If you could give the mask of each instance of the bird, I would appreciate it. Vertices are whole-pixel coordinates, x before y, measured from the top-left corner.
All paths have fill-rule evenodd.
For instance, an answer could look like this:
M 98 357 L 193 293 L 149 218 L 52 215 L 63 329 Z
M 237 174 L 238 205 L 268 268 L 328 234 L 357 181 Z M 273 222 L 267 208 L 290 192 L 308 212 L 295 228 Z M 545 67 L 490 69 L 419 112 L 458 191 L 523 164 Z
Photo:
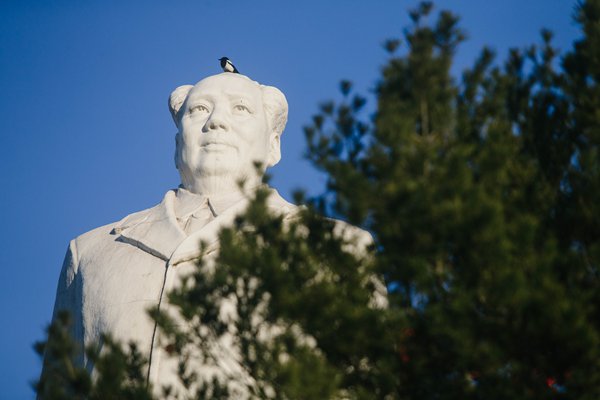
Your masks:
M 239 73 L 239 72 L 236 68 L 227 57 L 223 57 L 219 59 L 221 67 L 222 67 L 224 72 Z

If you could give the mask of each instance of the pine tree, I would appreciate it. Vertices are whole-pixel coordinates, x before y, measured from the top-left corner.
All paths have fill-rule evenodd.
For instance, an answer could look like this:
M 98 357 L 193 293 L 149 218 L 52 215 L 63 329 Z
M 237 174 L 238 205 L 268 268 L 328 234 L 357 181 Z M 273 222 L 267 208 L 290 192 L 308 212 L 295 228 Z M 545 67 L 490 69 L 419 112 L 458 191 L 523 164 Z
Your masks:
M 450 68 L 454 49 L 463 38 L 455 16 L 443 11 L 433 26 L 422 25 L 433 7 L 426 2 L 410 14 L 415 26 L 406 33 L 407 54 L 390 58 L 378 87 L 378 107 L 370 136 L 364 136 L 360 122 L 347 115 L 356 98 L 337 107 L 327 106 L 307 131 L 312 144 L 310 156 L 327 175 L 335 213 L 365 226 L 377 236 L 377 267 L 389 283 L 390 312 L 398 314 L 397 343 L 398 358 L 395 393 L 407 398 L 595 398 L 599 396 L 597 299 L 598 293 L 598 133 L 596 116 L 599 108 L 597 74 L 600 2 L 590 1 L 580 5 L 576 15 L 585 35 L 564 58 L 561 72 L 555 69 L 557 52 L 552 46 L 550 31 L 542 31 L 542 46 L 512 51 L 503 66 L 496 65 L 491 51 L 485 48 L 472 69 L 465 71 L 459 84 L 451 79 Z M 392 54 L 398 41 L 389 41 L 387 46 Z M 343 84 L 342 93 L 347 96 L 348 84 Z M 328 120 L 334 129 L 322 128 Z

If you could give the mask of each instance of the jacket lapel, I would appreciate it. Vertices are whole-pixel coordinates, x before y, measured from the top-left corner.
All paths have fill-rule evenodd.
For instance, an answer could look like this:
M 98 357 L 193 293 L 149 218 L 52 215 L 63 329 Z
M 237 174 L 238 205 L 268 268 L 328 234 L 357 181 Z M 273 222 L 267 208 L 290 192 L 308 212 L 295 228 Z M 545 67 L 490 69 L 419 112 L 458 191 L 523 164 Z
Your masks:
M 235 218 L 246 210 L 249 204 L 248 198 L 243 198 L 227 209 L 200 230 L 192 234 L 179 245 L 171 257 L 169 264 L 176 265 L 180 263 L 198 258 L 201 254 L 201 243 L 207 244 L 206 254 L 219 249 L 218 236 L 222 228 L 230 227 L 234 224 Z M 288 214 L 297 208 L 283 199 L 276 190 L 270 188 L 270 195 L 267 200 L 267 206 L 273 213 Z
M 222 228 L 231 226 L 238 215 L 245 211 L 249 202 L 244 198 L 228 208 L 218 216 L 207 224 L 201 229 L 193 233 L 184 240 L 175 250 L 170 261 L 170 265 L 176 265 L 182 262 L 189 261 L 199 257 L 201 253 L 201 242 L 208 246 L 207 253 L 218 248 L 218 235 Z
M 170 259 L 172 254 L 180 243 L 186 239 L 186 235 L 179 226 L 174 210 L 175 192 L 172 190 L 166 193 L 161 203 L 151 209 L 147 210 L 127 216 L 117 224 L 113 231 L 114 234 L 121 234 L 117 240 L 131 244 L 149 253 L 166 261 Z
M 131 244 L 174 265 L 197 258 L 201 255 L 200 242 L 209 245 L 208 252 L 218 248 L 218 234 L 222 228 L 232 226 L 236 217 L 245 211 L 249 203 L 248 198 L 243 198 L 225 210 L 201 229 L 188 236 L 183 231 L 178 224 L 174 208 L 175 200 L 175 190 L 167 192 L 161 203 L 150 209 L 129 215 L 119 222 L 111 233 L 120 235 L 117 240 Z M 267 204 L 270 210 L 275 213 L 288 214 L 297 208 L 282 198 L 276 190 L 272 189 Z

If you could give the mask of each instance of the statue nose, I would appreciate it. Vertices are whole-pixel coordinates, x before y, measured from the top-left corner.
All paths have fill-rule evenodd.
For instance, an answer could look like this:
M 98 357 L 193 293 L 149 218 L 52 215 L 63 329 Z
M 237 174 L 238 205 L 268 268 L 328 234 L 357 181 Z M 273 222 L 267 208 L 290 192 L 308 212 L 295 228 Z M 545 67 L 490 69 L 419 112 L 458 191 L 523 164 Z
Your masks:
M 205 130 L 220 130 L 227 131 L 229 130 L 229 126 L 224 117 L 217 112 L 213 112 L 207 121 L 205 125 Z

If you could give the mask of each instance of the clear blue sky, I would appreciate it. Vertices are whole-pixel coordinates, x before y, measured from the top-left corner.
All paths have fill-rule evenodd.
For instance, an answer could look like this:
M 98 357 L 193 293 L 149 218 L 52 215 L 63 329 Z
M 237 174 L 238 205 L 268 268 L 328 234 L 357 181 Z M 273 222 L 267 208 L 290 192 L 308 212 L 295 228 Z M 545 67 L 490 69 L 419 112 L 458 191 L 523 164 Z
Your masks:
M 386 38 L 398 37 L 408 23 L 407 10 L 415 6 L 417 1 L 304 0 L 292 2 L 269 0 L 86 1 L 64 0 L 45 1 L 3 0 L 0 4 L 0 182 L 2 188 L 0 240 L 3 258 L 0 291 L 0 313 L 3 323 L 0 332 L 0 399 L 25 399 L 34 397 L 28 383 L 37 377 L 41 365 L 30 346 L 41 337 L 51 315 L 58 275 L 68 241 L 81 233 L 157 203 L 167 189 L 178 186 L 178 177 L 173 162 L 175 128 L 166 106 L 169 93 L 180 84 L 192 84 L 206 76 L 219 72 L 217 57 L 229 56 L 243 73 L 260 82 L 279 87 L 287 96 L 291 113 L 283 139 L 283 161 L 272 170 L 274 185 L 288 200 L 293 189 L 302 187 L 315 194 L 322 185 L 322 178 L 301 158 L 305 148 L 302 130 L 321 101 L 337 97 L 339 79 L 351 79 L 360 91 L 369 94 L 387 57 L 381 45 Z M 455 73 L 470 65 L 482 45 L 490 44 L 502 59 L 508 48 L 538 42 L 540 27 L 550 27 L 556 34 L 555 43 L 564 51 L 580 33 L 571 21 L 575 0 L 439 0 L 436 6 L 458 12 L 470 37 L 458 52 Z

